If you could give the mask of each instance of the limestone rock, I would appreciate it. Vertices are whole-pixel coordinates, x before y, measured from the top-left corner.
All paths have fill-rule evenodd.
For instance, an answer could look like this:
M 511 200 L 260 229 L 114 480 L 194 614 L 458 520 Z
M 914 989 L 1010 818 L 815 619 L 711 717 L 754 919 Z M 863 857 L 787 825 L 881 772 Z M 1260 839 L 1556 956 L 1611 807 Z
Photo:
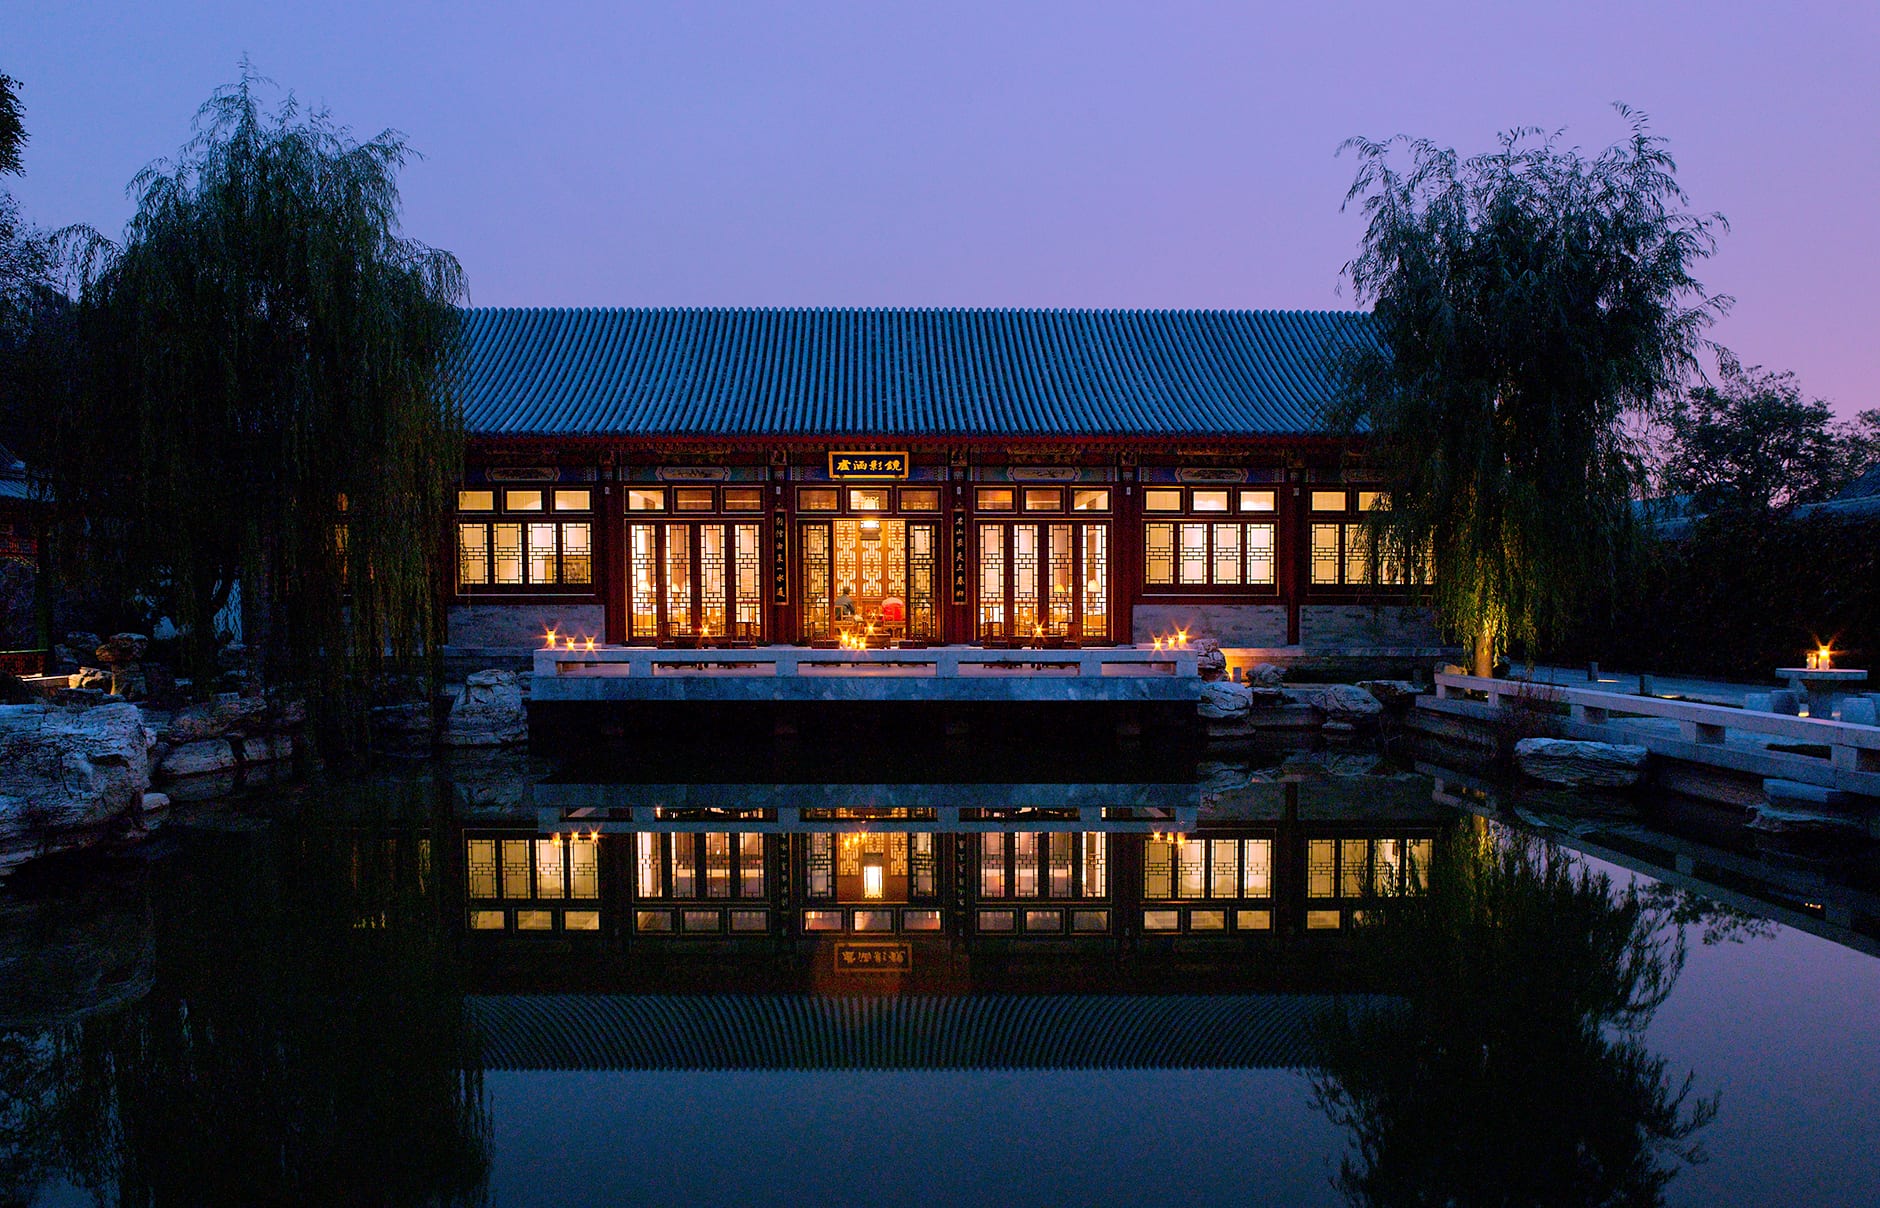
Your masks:
M 147 636 L 133 633 L 119 633 L 112 635 L 96 646 L 95 655 L 99 661 L 109 666 L 136 663 L 142 660 L 148 648 L 149 640 Z
M 1328 684 L 1316 686 L 1299 694 L 1302 701 L 1325 714 L 1327 720 L 1354 724 L 1370 721 L 1383 711 L 1383 706 L 1377 697 L 1360 687 L 1343 684 Z
M 1394 712 L 1410 706 L 1421 691 L 1416 684 L 1405 680 L 1363 680 L 1356 685 L 1373 695 L 1385 708 Z
M 112 672 L 101 668 L 81 666 L 76 674 L 71 679 L 69 687 L 77 689 L 98 689 L 108 693 L 112 683 Z
M 210 715 L 220 722 L 227 730 L 247 731 L 265 727 L 264 717 L 268 711 L 268 702 L 261 696 L 245 696 L 232 693 L 217 697 L 210 707 Z
M 197 704 L 178 709 L 159 733 L 161 741 L 177 746 L 223 736 L 228 728 L 226 721 L 215 715 L 208 705 Z
M 244 738 L 241 745 L 243 762 L 249 764 L 268 763 L 292 758 L 294 751 L 293 739 L 287 734 Z
M 1515 745 L 1515 762 L 1524 774 L 1544 782 L 1571 786 L 1624 787 L 1638 783 L 1648 758 L 1647 748 L 1636 745 L 1535 737 L 1519 740 Z
M 103 687 L 92 687 L 56 689 L 53 695 L 54 703 L 58 704 L 83 708 L 104 703 L 107 695 Z
M 148 792 L 142 795 L 141 804 L 142 824 L 147 828 L 154 828 L 167 819 L 171 806 L 171 798 L 167 794 L 159 792 Z
M 1249 714 L 1253 705 L 1253 692 L 1246 685 L 1229 680 L 1216 680 L 1202 684 L 1198 711 L 1202 718 L 1216 720 L 1243 718 Z
M 513 671 L 485 670 L 469 674 L 462 690 L 456 695 L 441 739 L 446 746 L 489 746 L 525 742 L 528 735 L 519 677 Z
M 42 852 L 83 845 L 97 828 L 138 806 L 150 782 L 148 750 L 152 740 L 136 707 L 124 701 L 79 711 L 36 705 L 0 706 L 0 871 Z
M 142 663 L 132 662 L 115 666 L 111 678 L 110 694 L 127 701 L 136 701 L 144 699 L 148 694 L 148 680 Z
M 228 739 L 212 738 L 177 746 L 163 761 L 160 770 L 165 777 L 193 776 L 229 770 L 236 765 L 236 755 Z
M 1247 679 L 1250 684 L 1261 687 L 1276 688 L 1283 682 L 1285 672 L 1283 668 L 1270 662 L 1263 662 L 1253 666 L 1247 673 Z

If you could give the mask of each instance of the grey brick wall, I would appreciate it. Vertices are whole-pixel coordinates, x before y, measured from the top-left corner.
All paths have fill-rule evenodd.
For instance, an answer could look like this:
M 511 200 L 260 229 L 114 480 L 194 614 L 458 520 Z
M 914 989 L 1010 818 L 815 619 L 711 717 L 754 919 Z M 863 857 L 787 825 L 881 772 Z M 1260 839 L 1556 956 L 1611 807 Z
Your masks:
M 450 605 L 448 616 L 448 642 L 455 647 L 532 649 L 542 646 L 545 631 L 552 627 L 562 634 L 578 637 L 593 636 L 599 643 L 604 637 L 604 606 L 590 603 L 546 604 L 535 603 L 521 604 L 478 603 Z
M 1401 605 L 1324 604 L 1301 606 L 1300 645 L 1309 650 L 1335 650 L 1343 648 L 1391 647 L 1434 647 L 1442 644 L 1433 611 L 1427 608 Z
M 1188 605 L 1166 604 L 1138 604 L 1133 610 L 1133 641 L 1142 644 L 1185 627 L 1191 639 L 1212 638 L 1223 646 L 1273 647 L 1285 645 L 1287 640 L 1287 619 L 1285 606 L 1276 604 L 1206 604 Z

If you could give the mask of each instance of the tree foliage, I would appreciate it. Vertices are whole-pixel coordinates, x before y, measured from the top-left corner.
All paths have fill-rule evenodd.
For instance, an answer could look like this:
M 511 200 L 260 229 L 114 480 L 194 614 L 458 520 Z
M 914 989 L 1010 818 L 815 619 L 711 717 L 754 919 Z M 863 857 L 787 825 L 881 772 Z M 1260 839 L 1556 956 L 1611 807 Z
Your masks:
M 1656 410 L 1695 367 L 1705 328 L 1730 302 L 1705 290 L 1691 272 L 1713 249 L 1723 218 L 1690 212 L 1664 140 L 1652 134 L 1645 118 L 1621 107 L 1631 137 L 1591 157 L 1531 128 L 1506 132 L 1495 152 L 1467 158 L 1422 139 L 1349 140 L 1360 164 L 1345 204 L 1360 203 L 1368 224 L 1359 251 L 1344 271 L 1360 301 L 1373 304 L 1378 342 L 1338 350 L 1343 387 L 1330 415 L 1335 425 L 1366 439 L 1368 454 L 1393 482 L 1392 509 L 1376 521 L 1376 539 L 1396 558 L 1428 558 L 1435 602 L 1447 625 L 1477 642 L 1477 662 L 1497 639 L 1536 640 L 1563 630 L 1588 597 L 1611 579 L 1629 533 L 1630 499 L 1640 474 L 1638 451 L 1625 427 L 1628 413 Z
M 1336 1181 L 1351 1203 L 1366 1205 L 1492 1204 L 1639 1205 L 1662 1203 L 1665 1188 L 1683 1164 L 1704 1160 L 1696 1138 L 1716 1113 L 1716 1100 L 1693 1097 L 1693 1078 L 1674 1079 L 1640 1037 L 1675 985 L 1684 957 L 1683 929 L 1670 906 L 1633 886 L 1621 888 L 1538 838 L 1482 830 L 1457 834 L 1439 846 L 1422 888 L 1401 899 L 1378 902 L 1356 934 L 1360 955 L 1403 997 L 1389 1005 L 1340 1011 L 1327 1020 L 1313 1089 L 1318 1107 L 1347 1131 L 1351 1147 Z
M 62 443 L 60 490 L 121 555 L 110 569 L 122 596 L 151 600 L 183 630 L 188 668 L 204 673 L 213 665 L 217 617 L 238 595 L 245 638 L 271 678 L 304 680 L 317 690 L 327 720 L 363 717 L 357 691 L 392 666 L 409 666 L 432 642 L 442 519 L 461 441 L 450 377 L 465 281 L 454 258 L 401 235 L 397 174 L 413 153 L 392 130 L 360 142 L 321 111 L 305 112 L 290 95 L 270 113 L 262 108 L 260 80 L 245 71 L 239 84 L 217 91 L 198 113 L 194 136 L 175 161 L 148 166 L 131 184 L 137 208 L 120 247 L 96 240 L 83 250 L 81 340 L 88 354 L 85 381 Z
M 1804 397 L 1793 375 L 1724 360 L 1717 383 L 1696 386 L 1672 405 L 1665 417 L 1660 483 L 1665 493 L 1691 496 L 1696 510 L 1707 512 L 1737 509 L 1761 511 L 1828 499 L 1880 456 L 1880 410 L 1864 412 L 1851 423 L 1837 422 L 1829 402 Z

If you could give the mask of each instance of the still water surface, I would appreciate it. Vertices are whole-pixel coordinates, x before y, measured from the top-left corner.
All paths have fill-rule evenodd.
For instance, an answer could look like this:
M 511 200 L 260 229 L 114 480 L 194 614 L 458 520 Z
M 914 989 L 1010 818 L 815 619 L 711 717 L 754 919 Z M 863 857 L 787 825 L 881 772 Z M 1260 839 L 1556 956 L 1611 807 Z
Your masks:
M 1880 1202 L 1880 970 L 1875 862 L 1838 845 L 1770 845 L 1690 807 L 1621 811 L 1604 802 L 1483 800 L 1429 777 L 1295 763 L 1277 771 L 1215 766 L 1128 780 L 1105 767 L 1079 782 L 1006 771 L 889 788 L 847 768 L 838 783 L 608 783 L 516 762 L 396 767 L 380 775 L 261 790 L 236 807 L 201 807 L 134 852 L 41 867 L 0 893 L 0 1204 L 1152 1204 L 1457 1202 L 1873 1205 Z M 913 969 L 870 977 L 841 971 L 842 944 L 902 945 Z M 858 909 L 882 915 L 889 931 L 857 933 Z M 840 931 L 809 934 L 810 917 L 839 919 Z M 733 934 L 733 907 L 764 930 Z M 1078 911 L 1106 929 L 1074 935 Z

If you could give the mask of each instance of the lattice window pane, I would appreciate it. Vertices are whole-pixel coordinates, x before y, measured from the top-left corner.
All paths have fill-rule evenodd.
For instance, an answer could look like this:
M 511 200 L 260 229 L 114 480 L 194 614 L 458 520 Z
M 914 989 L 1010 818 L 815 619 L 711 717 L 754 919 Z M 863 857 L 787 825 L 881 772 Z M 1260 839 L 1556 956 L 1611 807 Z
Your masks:
M 1307 841 L 1307 896 L 1311 898 L 1329 898 L 1334 896 L 1336 888 L 1336 842 L 1329 839 L 1312 839 Z
M 535 897 L 545 899 L 556 899 L 565 896 L 565 881 L 562 842 L 555 838 L 535 840 L 536 888 Z
M 731 836 L 725 832 L 710 832 L 705 834 L 706 896 L 712 898 L 725 898 L 731 895 Z
M 1180 525 L 1180 578 L 1183 585 L 1199 585 L 1208 583 L 1208 568 L 1207 538 L 1209 525 L 1202 523 L 1185 523 Z
M 1335 585 L 1339 583 L 1340 551 L 1339 542 L 1340 526 L 1336 524 L 1312 524 L 1310 528 L 1310 582 L 1315 585 Z
M 696 836 L 691 834 L 674 834 L 669 837 L 671 852 L 671 879 L 672 895 L 676 898 L 693 898 L 697 896 L 696 853 Z
M 1410 887 L 1418 889 L 1426 888 L 1430 864 L 1433 854 L 1433 841 L 1429 839 L 1417 839 L 1409 841 L 1407 850 L 1408 872 L 1407 882 Z
M 1275 525 L 1267 523 L 1251 523 L 1244 526 L 1246 553 L 1246 573 L 1245 582 L 1249 585 L 1272 585 L 1276 582 Z
M 532 523 L 527 526 L 528 552 L 528 581 L 532 584 L 554 584 L 557 580 L 557 525 L 553 523 Z
M 727 560 L 725 527 L 721 525 L 702 525 L 697 528 L 699 551 L 699 574 L 702 634 L 721 637 L 728 633 L 727 616 Z
M 1341 896 L 1349 898 L 1361 897 L 1364 891 L 1367 868 L 1368 841 L 1361 839 L 1341 840 L 1340 865 Z
M 1038 526 L 1029 524 L 1012 525 L 1011 577 L 1012 581 L 1014 635 L 1030 635 L 1039 625 L 1040 548 Z
M 740 636 L 758 637 L 761 632 L 763 608 L 762 603 L 763 578 L 761 561 L 760 526 L 754 523 L 734 525 L 734 562 L 735 622 L 741 627 L 747 627 Z
M 1096 524 L 1080 525 L 1083 544 L 1083 581 L 1081 634 L 1084 639 L 1101 639 L 1108 636 L 1107 612 L 1108 576 L 1107 526 Z
M 499 523 L 492 526 L 494 558 L 493 582 L 500 585 L 519 585 L 523 583 L 522 525 L 514 523 Z
M 497 846 L 495 841 L 490 839 L 472 839 L 467 841 L 466 866 L 468 897 L 475 899 L 490 899 L 498 897 L 497 880 Z
M 562 582 L 572 585 L 587 585 L 593 582 L 591 524 L 584 522 L 561 524 L 561 560 Z
M 1242 842 L 1242 895 L 1249 898 L 1269 898 L 1272 892 L 1271 873 L 1271 839 L 1249 839 Z
M 1373 891 L 1380 895 L 1390 895 L 1399 892 L 1401 886 L 1403 841 L 1398 839 L 1375 840 L 1371 847 L 1373 878 Z
M 657 636 L 658 579 L 657 528 L 649 524 L 630 525 L 629 536 L 631 585 L 630 632 L 633 637 L 648 638 Z
M 1101 898 L 1107 896 L 1107 836 L 1100 832 L 1083 833 L 1081 837 L 1083 847 L 1082 896 L 1088 898 Z
M 979 836 L 980 850 L 980 894 L 982 898 L 994 899 L 1006 896 L 1005 836 L 998 834 L 984 834 Z
M 911 897 L 929 898 L 937 895 L 937 866 L 933 834 L 918 832 L 910 836 L 910 885 Z
M 1039 896 L 1039 879 L 1040 846 L 1038 832 L 1017 832 L 1014 836 L 1014 896 L 1027 898 Z
M 1151 839 L 1145 846 L 1144 896 L 1150 899 L 1168 899 L 1174 896 L 1173 874 L 1175 846 L 1172 841 Z
M 691 634 L 694 630 L 691 525 L 669 524 L 666 528 L 666 625 L 668 634 Z
M 654 833 L 641 832 L 636 835 L 636 894 L 643 899 L 656 899 L 664 896 L 663 837 Z
M 1238 896 L 1239 884 L 1239 841 L 1230 839 L 1216 839 L 1210 841 L 1210 896 L 1218 898 L 1232 898 Z
M 487 585 L 490 581 L 489 550 L 489 527 L 480 521 L 458 524 L 459 540 L 459 586 Z
M 1213 526 L 1213 580 L 1216 585 L 1236 586 L 1240 584 L 1242 573 L 1241 542 L 1242 525 L 1232 523 L 1220 523 Z
M 1344 525 L 1344 582 L 1353 585 L 1370 582 L 1370 559 L 1371 535 L 1367 525 L 1360 523 Z
M 1074 617 L 1076 567 L 1073 546 L 1073 528 L 1068 524 L 1054 524 L 1047 527 L 1048 549 L 1048 569 L 1047 626 L 1050 633 L 1060 635 L 1069 633 Z
M 827 898 L 833 895 L 834 880 L 833 857 L 833 836 L 826 832 L 810 834 L 806 862 L 806 893 L 810 898 Z
M 1145 583 L 1152 585 L 1172 585 L 1175 581 L 1175 525 L 1164 522 L 1145 524 Z
M 1205 857 L 1204 842 L 1198 839 L 1186 839 L 1180 844 L 1178 888 L 1179 896 L 1183 898 L 1199 898 L 1204 895 Z
M 1073 849 L 1075 836 L 1068 832 L 1053 832 L 1047 835 L 1048 851 L 1048 873 L 1047 888 L 1048 896 L 1062 898 L 1071 896 L 1073 884 Z
M 595 899 L 599 897 L 598 873 L 598 841 L 591 839 L 572 839 L 569 844 L 570 897 L 577 899 Z
M 803 568 L 803 628 L 806 636 L 813 639 L 830 637 L 834 632 L 831 616 L 832 606 L 831 528 L 825 524 L 809 524 L 802 528 Z
M 738 836 L 739 849 L 738 855 L 739 895 L 746 898 L 762 898 L 765 893 L 764 836 L 757 833 L 745 833 Z
M 1005 554 L 1005 525 L 981 524 L 980 529 L 979 621 L 982 636 L 994 636 L 1005 633 L 1005 595 L 1006 577 Z
M 525 839 L 506 839 L 501 842 L 502 858 L 502 885 L 504 898 L 530 898 L 530 841 Z
M 936 560 L 937 532 L 934 526 L 926 524 L 914 524 L 907 527 L 907 637 L 929 641 L 938 635 L 936 620 Z

